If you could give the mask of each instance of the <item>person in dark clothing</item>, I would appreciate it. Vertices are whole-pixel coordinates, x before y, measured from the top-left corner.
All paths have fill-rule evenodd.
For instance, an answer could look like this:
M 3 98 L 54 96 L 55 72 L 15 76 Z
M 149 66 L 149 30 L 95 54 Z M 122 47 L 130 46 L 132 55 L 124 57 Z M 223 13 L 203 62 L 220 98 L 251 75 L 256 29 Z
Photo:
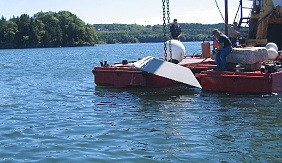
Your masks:
M 217 50 L 218 51 L 216 55 L 216 62 L 217 66 L 216 70 L 223 70 L 221 71 L 227 70 L 226 58 L 232 50 L 232 45 L 230 40 L 227 36 L 217 29 L 216 29 L 212 31 L 212 33 L 213 37 L 219 42 L 219 46 Z
M 175 20 L 174 18 L 173 23 L 170 27 L 170 38 L 173 39 L 180 40 L 180 36 L 182 35 L 182 31 L 180 26 L 179 25 L 176 18 Z
M 237 22 L 233 22 L 233 26 L 232 27 L 227 30 L 229 30 L 229 34 L 228 36 L 231 42 L 233 47 L 237 47 L 237 42 L 236 44 L 237 40 L 237 37 L 242 36 L 246 36 L 245 34 L 238 32 L 239 29 L 238 24 Z

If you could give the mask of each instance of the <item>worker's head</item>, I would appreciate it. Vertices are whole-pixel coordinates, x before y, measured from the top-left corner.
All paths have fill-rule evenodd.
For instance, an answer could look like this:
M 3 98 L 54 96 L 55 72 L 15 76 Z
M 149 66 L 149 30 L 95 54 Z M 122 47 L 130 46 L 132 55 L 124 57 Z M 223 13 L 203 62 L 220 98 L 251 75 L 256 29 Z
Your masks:
M 213 37 L 215 38 L 219 38 L 221 32 L 219 31 L 221 30 L 216 29 L 215 28 L 212 32 Z
M 175 25 L 178 24 L 177 19 L 174 19 L 173 22 Z

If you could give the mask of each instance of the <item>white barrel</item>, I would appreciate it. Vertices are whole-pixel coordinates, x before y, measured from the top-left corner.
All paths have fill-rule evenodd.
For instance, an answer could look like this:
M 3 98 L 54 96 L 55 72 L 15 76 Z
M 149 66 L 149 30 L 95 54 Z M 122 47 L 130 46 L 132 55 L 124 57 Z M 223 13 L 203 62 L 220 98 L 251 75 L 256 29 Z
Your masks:
M 275 60 L 276 59 L 278 55 L 278 51 L 276 49 L 272 48 L 268 49 L 267 48 L 268 58 L 270 60 Z
M 183 43 L 179 42 L 181 41 L 175 40 L 171 40 L 166 42 L 167 51 L 166 52 L 166 57 L 164 52 L 164 48 L 163 46 L 162 53 L 162 58 L 166 60 L 169 60 L 174 59 L 178 61 L 179 62 L 181 62 L 183 60 L 186 50 L 185 52 L 185 48 L 183 44 Z M 172 52 L 170 55 L 170 45 L 168 44 L 171 44 L 171 52 Z M 172 59 L 171 57 L 172 55 Z
M 278 47 L 275 43 L 271 42 L 270 42 L 266 45 L 266 49 L 271 49 L 272 48 L 276 50 L 277 51 L 278 51 Z

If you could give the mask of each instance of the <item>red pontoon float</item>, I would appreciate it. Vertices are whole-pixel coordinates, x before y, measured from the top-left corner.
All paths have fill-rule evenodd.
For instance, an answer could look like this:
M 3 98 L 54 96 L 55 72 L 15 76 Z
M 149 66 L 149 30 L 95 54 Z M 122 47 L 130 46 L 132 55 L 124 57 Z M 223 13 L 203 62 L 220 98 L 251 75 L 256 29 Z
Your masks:
M 235 94 L 268 94 L 282 92 L 282 71 L 278 72 L 268 73 L 264 73 L 260 71 L 248 72 L 227 72 L 229 71 L 219 72 L 203 71 L 198 76 L 199 79 L 203 90 L 210 91 L 225 92 Z
M 95 68 L 91 71 L 95 76 L 94 80 L 97 85 L 106 86 L 112 86 L 116 88 L 140 87 L 147 87 L 151 88 L 156 87 L 167 87 L 172 85 L 179 84 L 179 82 L 163 77 L 150 73 L 145 72 L 133 67 L 133 63 L 127 63 L 123 64 L 121 63 L 117 63 L 110 66 L 93 67 Z M 210 59 L 197 58 L 185 57 L 180 64 L 183 66 L 191 69 L 193 73 L 198 73 L 204 70 L 208 70 L 216 67 L 214 60 Z

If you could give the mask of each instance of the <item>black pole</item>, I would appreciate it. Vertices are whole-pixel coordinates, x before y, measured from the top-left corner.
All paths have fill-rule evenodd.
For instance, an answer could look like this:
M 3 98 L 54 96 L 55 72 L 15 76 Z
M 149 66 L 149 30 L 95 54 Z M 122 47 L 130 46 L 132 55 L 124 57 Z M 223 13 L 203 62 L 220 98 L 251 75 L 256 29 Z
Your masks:
M 225 35 L 229 36 L 228 35 L 228 0 L 225 0 Z
M 240 4 L 241 10 L 240 9 L 241 20 L 243 17 L 243 5 L 242 7 L 243 3 L 242 5 L 242 0 L 240 0 Z
M 243 5 L 242 7 L 243 3 L 242 5 L 242 0 L 240 0 L 240 5 L 239 3 L 240 11 L 240 19 L 238 23 L 238 29 L 242 28 L 241 27 L 241 26 L 243 19 Z

